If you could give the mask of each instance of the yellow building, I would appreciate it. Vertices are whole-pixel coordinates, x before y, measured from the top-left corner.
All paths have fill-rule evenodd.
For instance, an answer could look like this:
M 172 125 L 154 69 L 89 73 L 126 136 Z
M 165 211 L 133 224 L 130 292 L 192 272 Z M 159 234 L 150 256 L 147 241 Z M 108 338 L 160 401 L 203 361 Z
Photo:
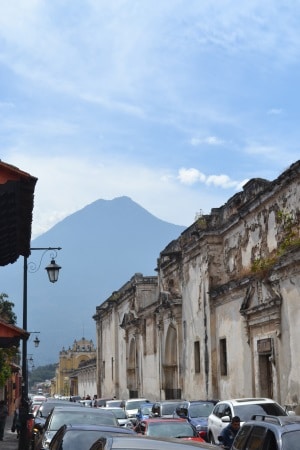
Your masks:
M 67 350 L 63 347 L 59 355 L 59 362 L 56 370 L 55 387 L 52 384 L 52 394 L 70 397 L 71 396 L 78 395 L 78 381 L 76 372 L 80 364 L 84 361 L 96 358 L 96 350 L 92 341 L 93 340 L 87 340 L 83 337 L 80 341 L 75 340 L 72 347 Z

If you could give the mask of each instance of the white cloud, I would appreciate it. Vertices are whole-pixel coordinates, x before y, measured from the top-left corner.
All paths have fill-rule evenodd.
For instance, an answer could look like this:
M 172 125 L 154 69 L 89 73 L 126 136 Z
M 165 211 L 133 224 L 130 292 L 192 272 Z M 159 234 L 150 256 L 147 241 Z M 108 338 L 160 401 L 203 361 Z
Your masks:
M 203 183 L 208 186 L 220 187 L 226 189 L 232 188 L 235 189 L 239 189 L 243 185 L 245 181 L 239 181 L 231 180 L 229 176 L 224 174 L 218 175 L 206 175 L 194 168 L 187 169 L 185 168 L 181 168 L 178 173 L 178 178 L 181 183 L 188 185 L 192 185 L 198 183 Z
M 183 168 L 181 168 L 178 173 L 178 178 L 180 182 L 187 185 L 191 185 L 196 183 L 197 182 L 205 182 L 206 178 L 204 174 L 201 173 L 201 172 L 194 168 L 187 169 Z
M 65 156 L 41 156 L 33 157 L 15 151 L 5 156 L 5 162 L 12 164 L 38 178 L 35 190 L 35 196 L 33 216 L 33 238 L 45 232 L 59 221 L 89 204 L 99 199 L 107 200 L 126 195 L 160 219 L 176 224 L 189 226 L 194 220 L 196 212 L 202 209 L 205 213 L 209 213 L 211 208 L 219 206 L 227 201 L 228 192 L 220 195 L 220 192 L 206 192 L 204 196 L 199 196 L 199 189 L 190 189 L 191 180 L 197 181 L 201 183 L 205 182 L 205 176 L 195 169 L 181 170 L 182 178 L 179 183 L 174 173 L 169 170 L 148 167 L 141 164 L 136 164 L 126 158 L 117 160 L 103 155 L 96 158 L 90 158 L 86 156 L 69 158 Z
M 283 110 L 279 108 L 273 108 L 267 111 L 268 115 L 281 115 L 283 112 Z
M 197 138 L 195 137 L 190 140 L 191 145 L 194 146 L 198 146 L 204 144 L 215 146 L 221 145 L 224 144 L 224 141 L 215 136 L 209 136 L 205 138 Z

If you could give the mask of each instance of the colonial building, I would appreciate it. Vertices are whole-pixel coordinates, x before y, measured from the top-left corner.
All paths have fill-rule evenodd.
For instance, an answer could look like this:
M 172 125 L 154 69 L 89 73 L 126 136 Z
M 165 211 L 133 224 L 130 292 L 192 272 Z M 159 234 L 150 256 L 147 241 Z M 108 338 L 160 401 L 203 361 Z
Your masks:
M 59 362 L 56 371 L 55 383 L 52 383 L 51 389 L 53 394 L 68 396 L 78 395 L 83 396 L 85 393 L 79 392 L 78 379 L 78 369 L 83 362 L 87 362 L 96 358 L 96 351 L 92 340 L 87 340 L 83 337 L 80 341 L 74 340 L 73 346 L 68 348 L 67 350 L 63 347 L 59 355 Z M 96 385 L 94 381 L 94 389 Z M 81 385 L 83 389 L 85 388 Z
M 94 395 L 96 395 L 97 391 L 96 370 L 96 355 L 94 358 L 86 360 L 80 362 L 79 366 L 74 375 L 77 376 L 78 390 L 78 394 L 83 398 L 89 397 L 92 399 Z
M 145 396 L 151 399 L 178 398 L 219 398 L 261 396 L 270 396 L 282 404 L 296 405 L 300 403 L 300 369 L 297 347 L 299 340 L 300 311 L 299 307 L 300 289 L 300 160 L 271 182 L 260 179 L 252 179 L 222 207 L 212 209 L 211 214 L 201 216 L 175 240 L 160 253 L 157 263 L 158 277 L 148 277 L 138 274 L 96 308 L 95 318 L 97 329 L 97 370 L 98 394 L 104 396 L 113 394 L 119 397 Z
M 97 307 L 97 312 L 94 317 L 97 324 L 97 391 L 98 397 L 111 397 L 124 398 L 140 396 L 141 392 L 147 392 L 147 387 L 149 380 L 151 388 L 153 379 L 157 378 L 158 353 L 157 348 L 158 342 L 156 338 L 155 307 L 158 303 L 158 292 L 157 277 L 145 277 L 141 274 L 136 274 L 118 291 L 113 293 L 101 306 Z

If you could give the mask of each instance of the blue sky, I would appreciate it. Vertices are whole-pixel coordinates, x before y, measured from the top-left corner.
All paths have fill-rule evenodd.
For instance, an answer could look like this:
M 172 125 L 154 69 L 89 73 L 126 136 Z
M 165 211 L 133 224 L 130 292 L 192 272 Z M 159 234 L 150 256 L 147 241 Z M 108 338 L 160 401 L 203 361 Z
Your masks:
M 228 0 L 203 1 L 199 0 L 72 0 L 15 0 L 1 3 L 0 30 L 0 158 L 37 177 L 33 225 L 33 237 L 41 234 L 66 216 L 100 198 L 109 199 L 125 194 L 162 220 L 189 226 L 198 212 L 210 213 L 211 208 L 219 207 L 238 191 L 246 180 L 257 177 L 273 180 L 292 163 L 299 159 L 300 3 L 293 1 L 280 2 L 276 0 L 239 2 Z

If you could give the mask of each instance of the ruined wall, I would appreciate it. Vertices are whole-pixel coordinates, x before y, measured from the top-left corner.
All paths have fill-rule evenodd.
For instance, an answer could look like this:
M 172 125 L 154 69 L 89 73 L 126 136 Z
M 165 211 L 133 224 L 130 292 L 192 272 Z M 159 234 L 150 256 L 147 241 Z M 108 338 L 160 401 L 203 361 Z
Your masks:
M 129 398 L 130 391 L 152 399 L 163 399 L 178 395 L 185 399 L 264 396 L 273 398 L 283 404 L 298 405 L 300 400 L 300 366 L 299 362 L 300 320 L 300 237 L 299 233 L 300 203 L 300 162 L 298 161 L 272 182 L 260 179 L 251 180 L 222 207 L 212 209 L 211 214 L 201 216 L 175 240 L 162 250 L 157 261 L 158 279 L 154 284 L 150 278 L 137 274 L 97 309 L 96 319 L 98 340 L 98 379 L 101 379 L 101 361 L 115 360 L 115 376 L 101 381 L 101 392 L 107 394 L 113 392 L 120 397 Z M 106 368 L 111 375 L 112 369 L 108 363 Z
M 300 195 L 299 181 L 299 163 L 294 165 L 272 183 L 249 182 L 244 189 L 247 202 L 240 198 L 240 205 L 231 217 L 227 211 L 227 205 L 223 207 L 219 229 L 223 242 L 220 261 L 223 267 L 221 282 L 215 283 L 211 286 L 211 317 L 215 316 L 216 324 L 216 340 L 217 346 L 221 339 L 226 339 L 228 371 L 226 375 L 220 375 L 220 348 L 214 369 L 218 374 L 215 390 L 221 398 L 232 396 L 270 396 L 282 403 L 288 403 L 299 395 L 299 386 L 297 382 L 299 375 L 299 365 L 295 354 L 299 333 L 295 325 L 298 318 L 297 305 L 300 293 L 299 276 L 299 202 Z M 254 187 L 256 195 L 251 197 L 251 191 Z M 291 266 L 295 273 L 291 278 Z M 213 264 L 210 269 L 213 273 Z

